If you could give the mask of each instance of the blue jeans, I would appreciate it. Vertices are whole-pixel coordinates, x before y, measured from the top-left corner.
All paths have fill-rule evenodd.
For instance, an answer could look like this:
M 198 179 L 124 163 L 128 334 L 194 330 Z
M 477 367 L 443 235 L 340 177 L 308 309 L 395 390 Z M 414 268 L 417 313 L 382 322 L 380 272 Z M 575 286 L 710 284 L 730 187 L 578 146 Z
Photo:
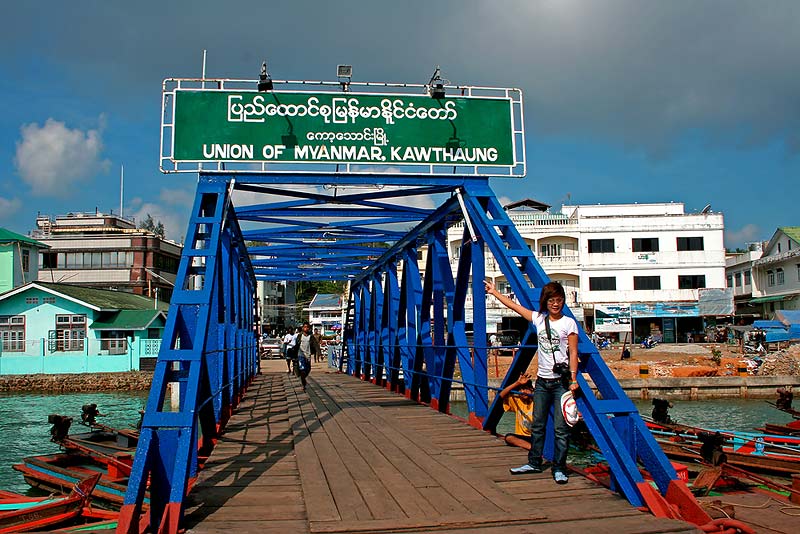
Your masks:
M 535 406 L 531 440 L 532 446 L 528 456 L 528 464 L 541 467 L 548 418 L 552 408 L 554 419 L 554 452 L 552 462 L 552 470 L 566 472 L 566 461 L 569 442 L 570 429 L 564 419 L 560 406 L 561 397 L 567 390 L 560 379 L 548 379 L 537 377 L 533 395 Z

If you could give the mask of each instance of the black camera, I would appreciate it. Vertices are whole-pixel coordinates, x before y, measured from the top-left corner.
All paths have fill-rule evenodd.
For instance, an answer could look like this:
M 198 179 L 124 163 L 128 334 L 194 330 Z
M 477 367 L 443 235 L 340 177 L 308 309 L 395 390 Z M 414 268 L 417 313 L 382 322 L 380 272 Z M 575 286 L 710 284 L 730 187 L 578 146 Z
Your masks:
M 568 363 L 564 362 L 559 362 L 554 364 L 553 369 L 553 373 L 558 375 L 563 378 L 564 377 L 569 378 L 571 375 Z

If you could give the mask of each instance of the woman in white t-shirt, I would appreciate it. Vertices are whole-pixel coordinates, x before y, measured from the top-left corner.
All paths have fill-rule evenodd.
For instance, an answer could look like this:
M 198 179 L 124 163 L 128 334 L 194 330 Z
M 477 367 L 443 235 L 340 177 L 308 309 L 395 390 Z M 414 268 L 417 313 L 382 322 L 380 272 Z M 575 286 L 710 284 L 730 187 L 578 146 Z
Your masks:
M 542 473 L 544 441 L 548 415 L 553 408 L 554 416 L 554 451 L 552 465 L 553 479 L 559 484 L 567 484 L 566 461 L 570 431 L 561 409 L 561 397 L 567 390 L 574 391 L 578 389 L 577 379 L 578 365 L 578 328 L 575 320 L 562 314 L 566 292 L 558 282 L 550 282 L 542 288 L 538 311 L 532 311 L 497 291 L 492 281 L 485 281 L 485 290 L 507 307 L 533 323 L 537 333 L 538 349 L 538 371 L 534 391 L 534 417 L 528 461 L 526 465 L 510 469 L 513 474 Z

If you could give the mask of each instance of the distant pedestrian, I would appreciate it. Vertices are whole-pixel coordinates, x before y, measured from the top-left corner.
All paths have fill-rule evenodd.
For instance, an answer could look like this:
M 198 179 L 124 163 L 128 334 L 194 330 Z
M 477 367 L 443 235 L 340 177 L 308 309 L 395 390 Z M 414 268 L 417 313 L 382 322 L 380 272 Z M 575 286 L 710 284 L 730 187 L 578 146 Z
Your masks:
M 283 345 L 282 347 L 283 355 L 287 365 L 287 374 L 292 374 L 292 361 L 296 358 L 295 341 L 295 335 L 293 330 L 289 328 L 283 339 Z
M 320 329 L 314 329 L 313 337 L 316 339 L 318 347 L 322 347 L 322 335 L 319 330 Z M 317 354 L 314 361 L 317 362 L 321 362 L 322 360 L 322 354 L 320 349 Z
M 307 377 L 311 370 L 311 362 L 316 360 L 319 356 L 321 351 L 318 341 L 311 332 L 311 328 L 309 323 L 305 322 L 297 339 L 297 345 L 299 349 L 296 369 L 296 373 L 302 382 L 303 391 L 306 391 L 307 383 Z

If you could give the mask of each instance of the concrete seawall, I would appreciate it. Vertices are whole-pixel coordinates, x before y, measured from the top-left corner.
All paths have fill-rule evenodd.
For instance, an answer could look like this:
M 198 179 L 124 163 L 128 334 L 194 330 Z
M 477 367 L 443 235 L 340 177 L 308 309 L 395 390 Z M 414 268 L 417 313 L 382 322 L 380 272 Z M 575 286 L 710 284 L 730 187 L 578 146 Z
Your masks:
M 790 385 L 800 389 L 800 376 L 729 376 L 731 377 L 653 378 L 622 379 L 618 381 L 629 398 L 646 400 L 658 397 L 677 400 L 693 400 L 735 398 L 746 399 L 776 399 L 776 388 Z M 451 395 L 452 400 L 464 401 L 463 386 L 455 383 Z M 489 380 L 490 387 L 500 388 L 501 384 L 500 380 Z M 590 384 L 594 390 L 594 384 L 590 381 Z
M 153 372 L 131 371 L 122 373 L 88 373 L 67 375 L 63 374 L 53 375 L 42 374 L 30 375 L 10 375 L 0 376 L 0 392 L 86 392 L 109 391 L 133 391 L 148 390 L 152 381 Z
M 728 376 L 730 377 L 652 378 L 623 379 L 618 382 L 629 398 L 647 400 L 655 397 L 679 400 L 690 400 L 731 398 L 754 399 L 776 399 L 776 388 L 790 385 L 800 389 L 800 376 Z M 20 392 L 39 391 L 62 392 L 121 391 L 148 390 L 152 379 L 152 372 L 127 372 L 125 373 L 108 373 L 65 375 L 22 375 L 0 376 L 0 392 Z M 452 401 L 465 401 L 462 384 L 454 384 L 451 395 Z M 489 386 L 499 388 L 502 382 L 498 379 L 490 379 Z M 594 384 L 590 381 L 590 385 L 594 388 Z

